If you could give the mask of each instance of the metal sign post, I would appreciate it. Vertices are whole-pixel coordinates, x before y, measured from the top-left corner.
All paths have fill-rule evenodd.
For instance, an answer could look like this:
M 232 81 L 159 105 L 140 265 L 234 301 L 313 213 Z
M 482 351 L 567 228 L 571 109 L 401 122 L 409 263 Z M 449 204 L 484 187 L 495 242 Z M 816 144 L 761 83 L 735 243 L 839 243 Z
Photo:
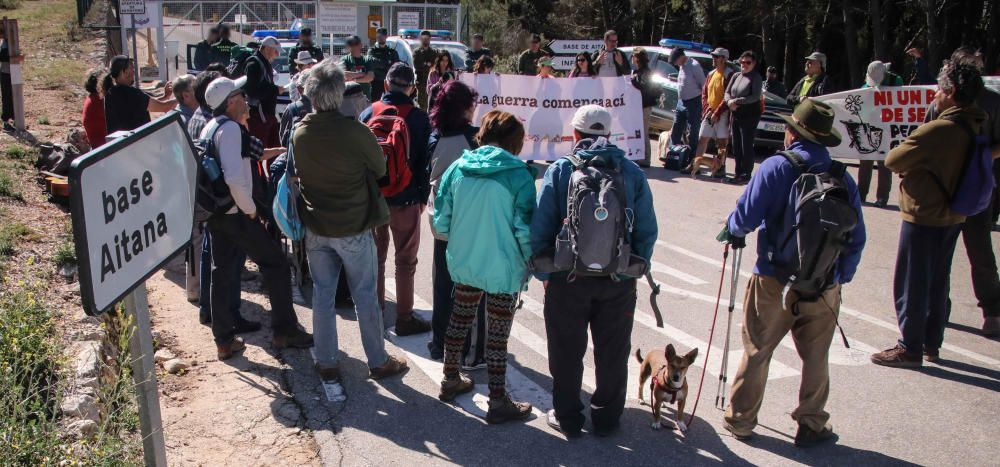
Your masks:
M 145 0 L 119 0 L 119 14 L 123 15 L 127 14 L 130 15 L 131 23 L 130 25 L 132 41 L 132 59 L 134 63 L 134 76 L 135 80 L 134 85 L 138 87 L 139 83 L 139 65 L 137 57 L 136 15 L 144 15 L 146 12 Z
M 131 364 L 137 396 L 143 445 L 145 466 L 167 466 L 162 420 L 160 409 L 155 368 L 153 342 L 145 281 L 124 298 L 126 313 L 133 318 L 132 332 L 130 340 Z
M 25 123 L 23 89 L 23 79 L 22 66 L 24 57 L 21 53 L 19 37 L 18 20 L 3 17 L 2 21 L 4 37 L 8 48 L 9 60 L 9 66 L 12 96 L 8 97 L 12 99 L 13 115 L 15 128 L 20 131 L 24 131 L 26 127 Z

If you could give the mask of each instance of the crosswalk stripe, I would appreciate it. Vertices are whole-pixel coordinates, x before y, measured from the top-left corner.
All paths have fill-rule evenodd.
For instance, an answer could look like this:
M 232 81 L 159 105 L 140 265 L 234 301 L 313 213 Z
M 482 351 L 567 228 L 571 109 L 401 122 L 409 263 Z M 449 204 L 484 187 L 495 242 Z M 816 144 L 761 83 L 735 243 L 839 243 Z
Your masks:
M 656 245 L 666 248 L 702 262 L 709 265 L 716 266 L 716 270 L 721 264 L 719 258 L 712 258 L 669 243 L 658 239 L 656 241 Z M 741 269 L 740 275 L 747 278 L 751 278 L 751 274 Z
M 699 278 L 684 272 L 655 261 L 652 261 L 651 268 L 653 272 L 664 274 L 671 276 L 689 284 L 694 285 L 705 285 L 707 282 Z

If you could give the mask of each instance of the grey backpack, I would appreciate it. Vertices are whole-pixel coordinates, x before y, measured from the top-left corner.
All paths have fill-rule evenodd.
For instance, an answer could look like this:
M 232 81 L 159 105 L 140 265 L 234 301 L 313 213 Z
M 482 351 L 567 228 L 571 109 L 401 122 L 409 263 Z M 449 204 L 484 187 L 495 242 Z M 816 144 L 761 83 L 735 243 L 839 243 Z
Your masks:
M 593 276 L 624 275 L 638 277 L 645 273 L 645 261 L 633 256 L 629 242 L 635 216 L 626 204 L 622 169 L 613 159 L 596 156 L 584 159 L 571 155 L 566 157 L 575 167 L 570 178 L 567 199 L 567 216 L 557 237 L 553 260 L 555 271 L 571 271 L 578 275 Z

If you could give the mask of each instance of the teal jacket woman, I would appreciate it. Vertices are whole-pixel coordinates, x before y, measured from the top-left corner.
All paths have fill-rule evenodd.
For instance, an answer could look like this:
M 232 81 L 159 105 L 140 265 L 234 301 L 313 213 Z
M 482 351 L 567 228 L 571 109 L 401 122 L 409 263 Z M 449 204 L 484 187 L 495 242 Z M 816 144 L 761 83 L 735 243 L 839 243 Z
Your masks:
M 509 152 L 496 146 L 483 146 L 473 151 L 466 151 L 460 159 L 450 166 L 442 178 L 435 201 L 434 226 L 437 233 L 448 237 L 447 260 L 452 279 L 457 283 L 469 285 L 490 293 L 514 294 L 520 291 L 527 272 L 527 261 L 531 255 L 530 238 L 530 227 L 536 196 L 533 170 Z

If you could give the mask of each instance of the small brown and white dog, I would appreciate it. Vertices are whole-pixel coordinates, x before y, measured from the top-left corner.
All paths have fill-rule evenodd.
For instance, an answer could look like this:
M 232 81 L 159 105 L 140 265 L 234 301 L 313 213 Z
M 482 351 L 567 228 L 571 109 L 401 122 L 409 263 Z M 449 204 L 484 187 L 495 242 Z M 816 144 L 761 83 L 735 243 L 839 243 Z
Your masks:
M 688 384 L 686 378 L 686 373 L 697 357 L 698 349 L 694 348 L 684 356 L 679 356 L 672 344 L 668 344 L 664 352 L 652 351 L 642 358 L 641 350 L 637 349 L 636 356 L 640 363 L 639 402 L 644 405 L 643 390 L 647 380 L 652 378 L 649 386 L 653 419 L 652 428 L 657 430 L 664 426 L 661 417 L 662 403 L 677 403 L 677 409 L 675 415 L 675 426 L 682 432 L 686 431 L 687 427 L 683 420 L 685 403 L 688 390 Z
M 715 174 L 720 168 L 724 167 L 727 154 L 726 148 L 718 148 L 718 155 L 714 157 L 707 155 L 698 156 L 694 158 L 691 164 L 691 177 L 696 178 L 701 167 L 708 167 L 710 170 L 709 174 Z
M 670 138 L 671 132 L 669 131 L 661 131 L 658 137 L 658 153 L 660 161 L 665 161 L 665 158 L 669 149 L 671 142 Z

